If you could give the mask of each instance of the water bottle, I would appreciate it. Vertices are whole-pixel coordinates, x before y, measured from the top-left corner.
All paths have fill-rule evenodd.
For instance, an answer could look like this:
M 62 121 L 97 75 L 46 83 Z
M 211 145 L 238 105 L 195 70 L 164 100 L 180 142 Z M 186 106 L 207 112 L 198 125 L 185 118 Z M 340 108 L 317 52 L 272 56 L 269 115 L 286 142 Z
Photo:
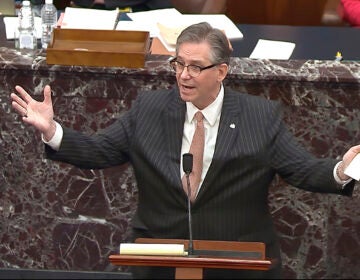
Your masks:
M 53 0 L 45 0 L 45 4 L 43 6 L 41 10 L 42 33 L 41 42 L 43 50 L 47 48 L 50 42 L 52 34 L 54 28 L 56 28 L 57 22 L 57 10 L 53 3 Z
M 34 16 L 32 8 L 30 4 L 30 1 L 23 1 L 18 15 L 19 23 L 18 32 L 17 47 L 21 49 L 36 49 L 37 47 L 37 41 L 34 22 Z

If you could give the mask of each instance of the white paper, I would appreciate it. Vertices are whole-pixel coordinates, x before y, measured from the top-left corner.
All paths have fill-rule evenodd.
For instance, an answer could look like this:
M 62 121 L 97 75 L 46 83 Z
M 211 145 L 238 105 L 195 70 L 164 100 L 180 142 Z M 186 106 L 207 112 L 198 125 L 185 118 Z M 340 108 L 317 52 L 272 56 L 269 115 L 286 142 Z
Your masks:
M 184 248 L 184 244 L 152 244 L 132 243 L 124 243 L 120 244 L 120 254 L 133 255 L 174 255 L 181 256 L 186 255 L 185 249 Z
M 161 19 L 163 21 L 168 22 L 179 21 L 182 14 L 174 8 L 170 8 L 168 9 L 160 9 L 140 12 L 128 13 L 128 17 L 134 22 L 132 24 L 128 23 L 123 24 L 125 22 L 120 20 L 116 28 L 118 30 L 123 30 L 122 27 L 124 25 L 126 29 L 126 25 L 130 26 L 130 25 L 134 26 L 135 30 L 139 30 L 139 27 L 141 32 L 143 27 L 147 29 L 144 31 L 149 31 L 151 37 L 159 37 L 159 30 L 157 26 L 157 22 Z
M 151 37 L 158 37 L 169 52 L 175 51 L 175 47 L 174 44 L 170 44 L 161 36 L 158 24 L 165 26 L 172 29 L 183 29 L 193 24 L 203 22 L 207 22 L 215 28 L 223 30 L 229 39 L 243 38 L 243 35 L 233 22 L 224 14 L 182 14 L 174 8 L 169 9 L 163 9 L 141 12 L 129 13 L 128 16 L 134 22 L 130 23 L 123 23 L 125 22 L 120 20 L 116 28 L 118 30 L 131 30 L 132 27 L 135 30 L 149 31 Z
M 150 37 L 157 37 L 153 35 L 157 35 L 157 29 L 155 34 L 153 29 L 145 22 L 131 21 L 125 20 L 123 21 L 119 21 L 117 25 L 116 30 L 129 31 L 146 31 L 150 33 Z
M 19 20 L 17 17 L 4 17 L 3 19 L 5 24 L 6 38 L 7 40 L 14 39 L 15 37 L 15 33 L 18 34 L 18 30 Z M 35 17 L 34 20 L 36 32 L 36 36 L 39 40 L 41 37 L 41 18 L 39 17 Z
M 242 33 L 237 27 L 226 15 L 222 14 L 183 14 L 181 18 L 182 22 L 177 23 L 181 26 L 185 25 L 187 26 L 198 23 L 203 22 L 208 22 L 212 27 L 217 28 L 224 31 L 228 38 L 231 39 L 239 39 L 243 38 L 243 34 Z
M 80 8 L 66 7 L 65 10 L 61 25 L 61 28 L 66 29 L 83 29 L 106 30 L 112 30 L 116 28 L 118 14 L 118 10 L 104 10 L 96 9 Z
M 241 32 L 237 27 L 226 15 L 222 14 L 182 14 L 182 16 L 175 21 L 167 22 L 162 19 L 159 20 L 159 23 L 165 26 L 175 29 L 179 28 L 183 29 L 193 24 L 204 22 L 208 22 L 212 27 L 217 28 L 224 31 L 226 35 L 229 39 L 239 39 L 243 38 L 243 34 Z M 159 38 L 168 51 L 173 52 L 175 51 L 175 45 L 168 42 L 160 34 Z
M 290 58 L 292 54 L 295 47 L 295 43 L 281 41 L 277 41 L 269 40 L 259 39 L 253 51 L 250 56 L 250 58 L 259 59 L 273 59 L 286 60 Z
M 357 154 L 354 159 L 353 159 L 349 165 L 345 170 L 344 173 L 348 176 L 349 176 L 354 179 L 358 181 L 360 180 L 360 154 Z

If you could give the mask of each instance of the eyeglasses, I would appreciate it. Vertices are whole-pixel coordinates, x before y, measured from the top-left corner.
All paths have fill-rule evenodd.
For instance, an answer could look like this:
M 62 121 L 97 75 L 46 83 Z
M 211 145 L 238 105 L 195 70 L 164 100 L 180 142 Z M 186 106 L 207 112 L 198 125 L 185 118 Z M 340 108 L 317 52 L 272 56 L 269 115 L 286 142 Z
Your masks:
M 190 76 L 195 77 L 199 76 L 202 71 L 208 69 L 212 68 L 218 65 L 219 64 L 214 64 L 204 67 L 203 67 L 196 65 L 185 65 L 185 64 L 181 62 L 176 60 L 176 58 L 175 58 L 170 61 L 170 64 L 174 71 L 179 74 L 183 72 L 184 68 L 187 68 L 187 71 Z

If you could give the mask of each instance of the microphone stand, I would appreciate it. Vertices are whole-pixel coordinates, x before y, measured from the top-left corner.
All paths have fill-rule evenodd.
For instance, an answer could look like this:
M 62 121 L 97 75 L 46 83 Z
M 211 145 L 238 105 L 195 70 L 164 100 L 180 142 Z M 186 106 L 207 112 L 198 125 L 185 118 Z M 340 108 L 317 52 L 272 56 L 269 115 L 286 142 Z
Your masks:
M 192 223 L 191 204 L 191 194 L 190 181 L 189 176 L 190 172 L 187 172 L 186 175 L 187 184 L 188 196 L 187 202 L 188 204 L 188 215 L 189 233 L 189 238 L 188 251 L 188 255 L 190 256 L 194 254 L 193 244 L 192 227 Z
M 189 176 L 192 171 L 193 163 L 193 155 L 190 153 L 186 153 L 184 154 L 183 155 L 183 170 L 185 173 L 187 184 L 187 193 L 188 213 L 188 218 L 189 234 L 188 255 L 188 256 L 192 256 L 194 253 L 193 245 L 192 226 L 191 202 L 191 191 L 190 180 Z

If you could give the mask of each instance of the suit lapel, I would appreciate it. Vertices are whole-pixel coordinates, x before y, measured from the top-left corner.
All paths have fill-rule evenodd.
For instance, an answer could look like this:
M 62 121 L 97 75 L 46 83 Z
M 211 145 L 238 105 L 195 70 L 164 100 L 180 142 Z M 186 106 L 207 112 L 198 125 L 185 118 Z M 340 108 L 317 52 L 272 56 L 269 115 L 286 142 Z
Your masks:
M 181 187 L 180 168 L 180 157 L 182 141 L 183 130 L 185 118 L 186 106 L 184 102 L 180 98 L 179 94 L 175 88 L 173 95 L 170 102 L 165 111 L 163 122 L 166 137 L 167 149 L 167 154 L 166 159 L 167 167 L 169 170 L 169 178 L 172 182 L 172 185 L 175 185 Z

